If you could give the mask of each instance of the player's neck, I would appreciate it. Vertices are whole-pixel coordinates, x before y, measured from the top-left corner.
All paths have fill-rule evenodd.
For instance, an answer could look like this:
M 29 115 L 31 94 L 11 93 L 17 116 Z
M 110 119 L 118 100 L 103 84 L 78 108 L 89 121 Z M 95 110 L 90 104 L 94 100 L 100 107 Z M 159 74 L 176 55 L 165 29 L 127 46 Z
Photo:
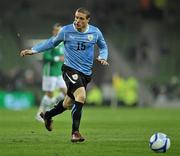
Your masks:
M 85 32 L 87 30 L 87 26 L 83 28 L 75 28 L 80 32 Z
M 81 28 L 77 28 L 76 27 L 77 31 L 82 32 L 82 33 L 87 31 L 88 27 L 88 25 L 84 26 L 86 27 Z

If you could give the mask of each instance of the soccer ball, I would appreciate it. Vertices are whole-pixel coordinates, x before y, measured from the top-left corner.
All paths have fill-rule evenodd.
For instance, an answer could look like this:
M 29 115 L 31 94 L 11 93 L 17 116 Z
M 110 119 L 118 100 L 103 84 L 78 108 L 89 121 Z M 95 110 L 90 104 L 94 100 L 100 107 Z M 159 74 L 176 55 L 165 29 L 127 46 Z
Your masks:
M 158 133 L 153 134 L 150 139 L 149 144 L 150 148 L 154 151 L 158 153 L 163 153 L 167 151 L 170 147 L 170 140 L 168 136 L 166 134 L 158 132 Z

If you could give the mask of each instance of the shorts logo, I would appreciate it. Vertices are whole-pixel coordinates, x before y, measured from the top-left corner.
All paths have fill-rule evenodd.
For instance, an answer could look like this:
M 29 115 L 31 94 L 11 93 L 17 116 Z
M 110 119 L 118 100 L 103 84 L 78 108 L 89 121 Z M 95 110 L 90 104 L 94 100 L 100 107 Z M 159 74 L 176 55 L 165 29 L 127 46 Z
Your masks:
M 93 40 L 93 35 L 88 35 L 88 40 L 91 41 Z
M 66 74 L 66 75 L 70 81 L 74 84 L 77 82 L 75 80 L 74 82 L 66 72 Z
M 73 74 L 72 77 L 75 81 L 76 80 L 78 79 L 78 75 L 77 74 Z

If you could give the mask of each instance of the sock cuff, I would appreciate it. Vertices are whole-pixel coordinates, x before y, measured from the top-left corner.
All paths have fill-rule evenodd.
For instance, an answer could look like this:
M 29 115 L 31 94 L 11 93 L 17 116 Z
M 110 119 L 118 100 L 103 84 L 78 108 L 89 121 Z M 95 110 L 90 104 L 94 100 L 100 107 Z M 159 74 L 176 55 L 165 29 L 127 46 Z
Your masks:
M 76 102 L 75 100 L 74 104 L 77 105 L 83 106 L 85 104 L 77 101 Z

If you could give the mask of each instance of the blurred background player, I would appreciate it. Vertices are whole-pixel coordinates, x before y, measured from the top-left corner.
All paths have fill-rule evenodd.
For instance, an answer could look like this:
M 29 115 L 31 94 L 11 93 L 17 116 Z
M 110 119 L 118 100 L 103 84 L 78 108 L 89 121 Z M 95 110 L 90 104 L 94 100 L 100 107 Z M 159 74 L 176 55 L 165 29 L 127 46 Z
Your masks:
M 43 97 L 42 98 L 36 117 L 37 120 L 43 122 L 42 118 L 40 117 L 40 113 L 51 109 L 54 105 L 56 103 L 60 100 L 63 99 L 66 93 L 66 86 L 62 76 L 62 73 L 61 68 L 64 62 L 64 53 L 63 48 L 64 50 L 64 45 L 62 41 L 58 46 L 50 50 L 43 53 L 43 72 L 42 85 L 42 89 L 45 93 Z M 61 25 L 58 23 L 56 23 L 53 27 L 52 34 L 54 38 L 57 35 L 61 28 Z M 59 95 L 54 97 L 54 93 L 57 88 L 60 93 L 59 94 Z

